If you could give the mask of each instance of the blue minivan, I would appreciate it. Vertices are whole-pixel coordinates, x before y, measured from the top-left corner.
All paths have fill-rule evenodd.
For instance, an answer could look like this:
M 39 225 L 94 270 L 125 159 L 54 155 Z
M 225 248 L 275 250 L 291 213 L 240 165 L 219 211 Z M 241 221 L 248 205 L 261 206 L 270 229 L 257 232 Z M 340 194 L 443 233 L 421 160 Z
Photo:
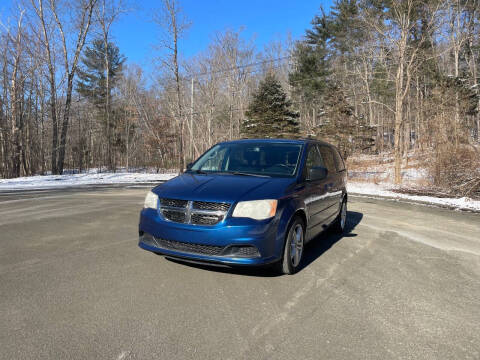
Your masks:
M 310 139 L 293 140 L 281 139 L 251 139 L 224 142 L 216 144 L 191 164 L 183 174 L 157 186 L 147 194 L 139 225 L 139 246 L 143 249 L 170 257 L 194 262 L 252 266 L 274 264 L 282 273 L 293 274 L 300 268 L 305 243 L 329 227 L 343 233 L 347 218 L 346 168 L 339 152 L 334 146 L 327 143 Z

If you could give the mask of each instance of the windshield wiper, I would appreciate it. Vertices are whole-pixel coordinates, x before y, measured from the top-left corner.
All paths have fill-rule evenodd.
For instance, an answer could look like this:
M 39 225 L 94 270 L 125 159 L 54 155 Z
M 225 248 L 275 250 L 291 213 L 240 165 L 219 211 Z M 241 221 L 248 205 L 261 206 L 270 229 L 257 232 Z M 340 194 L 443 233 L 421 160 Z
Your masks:
M 249 173 L 242 172 L 236 171 L 226 171 L 222 173 L 225 173 L 234 175 L 245 176 L 261 177 L 270 178 L 271 176 L 259 174 Z

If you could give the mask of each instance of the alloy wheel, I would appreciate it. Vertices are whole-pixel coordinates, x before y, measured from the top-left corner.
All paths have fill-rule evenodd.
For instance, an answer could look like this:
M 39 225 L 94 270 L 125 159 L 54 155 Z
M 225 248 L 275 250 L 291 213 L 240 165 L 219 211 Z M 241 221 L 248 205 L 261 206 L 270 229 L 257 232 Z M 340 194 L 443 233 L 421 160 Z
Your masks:
M 303 249 L 304 244 L 303 237 L 304 237 L 303 233 L 303 229 L 301 224 L 296 224 L 296 225 L 291 233 L 290 248 L 291 264 L 292 262 L 293 267 L 297 267 L 301 260 Z
M 345 228 L 347 216 L 347 205 L 345 201 L 342 203 L 342 207 L 340 217 L 340 226 L 342 230 Z

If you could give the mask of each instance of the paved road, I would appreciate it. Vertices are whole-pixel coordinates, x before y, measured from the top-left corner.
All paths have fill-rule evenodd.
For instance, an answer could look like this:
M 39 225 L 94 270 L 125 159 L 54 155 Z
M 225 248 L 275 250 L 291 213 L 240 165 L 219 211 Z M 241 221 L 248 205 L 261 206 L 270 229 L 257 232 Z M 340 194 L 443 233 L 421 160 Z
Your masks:
M 118 188 L 114 189 L 48 191 L 0 195 L 0 359 L 343 359 L 480 359 L 480 215 L 378 200 L 351 199 L 349 233 L 341 239 L 332 235 L 321 236 L 309 247 L 306 265 L 298 275 L 278 277 L 268 271 L 234 271 L 181 264 L 144 251 L 137 247 L 137 215 L 147 189 Z

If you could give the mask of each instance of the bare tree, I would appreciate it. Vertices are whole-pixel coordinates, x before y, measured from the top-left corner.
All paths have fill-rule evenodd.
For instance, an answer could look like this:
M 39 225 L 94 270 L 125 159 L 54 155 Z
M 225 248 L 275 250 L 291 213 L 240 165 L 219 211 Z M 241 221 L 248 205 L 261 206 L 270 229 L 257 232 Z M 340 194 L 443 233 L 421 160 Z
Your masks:
M 20 14 L 17 21 L 14 33 L 11 32 L 9 28 L 7 28 L 7 36 L 13 47 L 10 93 L 11 113 L 11 119 L 10 121 L 12 150 L 11 171 L 10 176 L 16 177 L 20 176 L 20 159 L 22 148 L 20 137 L 21 125 L 21 116 L 19 113 L 21 100 L 21 96 L 20 92 L 24 78 L 20 68 L 24 50 L 23 39 L 24 38 L 22 21 L 24 16 L 24 10 L 20 10 Z
M 470 30 L 474 21 L 474 17 L 466 16 L 466 11 L 469 6 L 469 1 L 452 0 L 452 2 L 448 8 L 449 13 L 448 17 L 450 21 L 449 26 L 449 31 L 450 45 L 454 61 L 453 66 L 453 75 L 457 80 L 460 75 L 460 57 L 462 54 L 463 50 L 473 34 L 470 34 Z M 455 145 L 458 146 L 458 129 L 460 121 L 460 112 L 459 95 L 457 90 L 455 97 L 455 125 L 454 129 L 455 135 Z
M 62 175 L 64 165 L 65 147 L 69 121 L 73 87 L 73 82 L 77 69 L 79 57 L 85 43 L 92 19 L 92 14 L 97 0 L 79 0 L 74 9 L 74 16 L 79 20 L 76 26 L 78 32 L 76 41 L 73 45 L 73 60 L 70 62 L 69 55 L 70 49 L 69 49 L 63 23 L 59 15 L 57 4 L 56 0 L 50 0 L 50 8 L 55 19 L 61 39 L 65 72 L 67 80 L 67 84 L 63 114 L 62 128 L 61 132 L 58 162 L 57 167 L 57 172 Z
M 49 25 L 45 11 L 43 0 L 38 0 L 37 4 L 35 0 L 31 0 L 31 3 L 40 22 L 41 28 L 41 33 L 40 38 L 44 49 L 46 53 L 48 70 L 48 79 L 50 91 L 50 111 L 52 123 L 52 137 L 51 160 L 51 170 L 52 174 L 58 174 L 57 163 L 58 137 L 57 103 L 57 95 L 56 74 L 55 57 L 54 48 L 51 42 L 52 32 L 51 28 Z
M 179 64 L 179 53 L 178 49 L 179 41 L 184 35 L 190 24 L 184 16 L 178 0 L 161 0 L 161 9 L 154 16 L 154 21 L 163 31 L 163 36 L 160 42 L 160 47 L 167 50 L 167 56 L 160 58 L 162 65 L 173 74 L 175 83 L 176 103 L 176 111 L 171 115 L 175 118 L 178 128 L 178 152 L 179 168 L 182 172 L 185 167 L 184 140 L 184 131 L 186 116 L 183 110 L 181 84 Z
M 105 52 L 104 51 L 105 81 L 106 96 L 105 103 L 106 135 L 107 147 L 107 159 L 109 168 L 115 170 L 115 162 L 113 158 L 112 148 L 111 121 L 111 93 L 112 87 L 110 75 L 111 71 L 111 66 L 109 56 L 109 44 L 111 40 L 111 30 L 112 26 L 120 17 L 120 16 L 128 11 L 126 4 L 124 0 L 97 0 L 98 4 L 95 11 L 95 19 L 100 26 L 101 33 L 101 37 L 103 41 Z
M 45 8 L 44 0 L 30 0 L 41 26 L 41 38 L 47 57 L 47 63 L 49 71 L 50 94 L 51 98 L 50 102 L 52 122 L 52 154 L 51 163 L 52 173 L 57 174 L 63 173 L 66 143 L 70 114 L 74 79 L 77 69 L 79 58 L 87 37 L 90 27 L 94 8 L 97 0 L 78 0 L 72 3 L 62 2 L 55 0 L 48 0 L 48 15 Z M 61 44 L 64 71 L 62 76 L 66 79 L 65 100 L 63 106 L 63 116 L 61 127 L 60 139 L 58 139 L 57 100 L 57 77 L 55 45 L 52 41 L 56 40 L 54 31 L 50 25 L 53 21 Z M 71 45 L 68 38 L 76 32 L 76 39 Z M 62 6 L 66 8 L 62 14 L 60 10 Z
M 443 5 L 442 1 L 425 2 L 418 0 L 407 0 L 403 1 L 395 1 L 391 2 L 389 23 L 379 23 L 374 21 L 365 14 L 364 20 L 385 42 L 391 46 L 396 58 L 395 65 L 396 66 L 395 77 L 394 138 L 394 182 L 399 185 L 402 181 L 401 171 L 402 163 L 402 134 L 405 122 L 404 113 L 405 102 L 410 90 L 410 85 L 415 68 L 419 65 L 419 59 L 418 55 L 420 50 L 427 39 L 426 33 L 429 33 L 434 26 L 438 26 L 438 14 Z M 432 5 L 432 8 L 429 12 L 430 16 L 426 25 L 427 29 L 417 41 L 413 42 L 411 38 L 412 33 L 416 25 L 415 17 L 417 16 L 419 8 Z

